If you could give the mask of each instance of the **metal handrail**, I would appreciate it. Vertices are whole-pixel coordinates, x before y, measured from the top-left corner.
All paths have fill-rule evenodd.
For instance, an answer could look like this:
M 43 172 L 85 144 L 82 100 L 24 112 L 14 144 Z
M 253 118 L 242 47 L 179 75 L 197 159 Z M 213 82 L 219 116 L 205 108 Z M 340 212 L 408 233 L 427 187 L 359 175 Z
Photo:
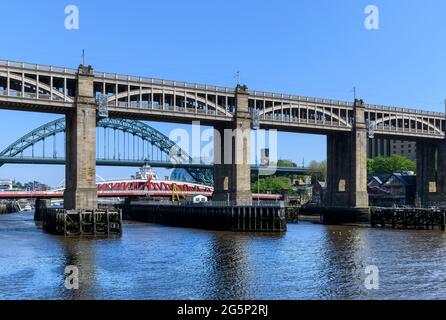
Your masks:
M 423 110 L 412 108 L 405 108 L 393 106 L 389 106 L 370 104 L 366 104 L 365 107 L 366 109 L 370 109 L 382 111 L 390 111 L 404 113 L 413 113 L 432 116 L 436 116 L 440 117 L 445 118 L 445 113 L 432 111 Z
M 145 83 L 153 85 L 157 85 L 168 86 L 176 87 L 184 89 L 191 89 L 196 90 L 196 89 L 208 91 L 223 92 L 221 93 L 233 94 L 236 89 L 227 87 L 213 85 L 209 85 L 197 83 L 181 81 L 158 79 L 160 78 L 144 77 L 140 76 L 140 77 L 128 75 L 113 73 L 102 72 L 98 71 L 94 71 L 93 73 L 96 77 L 113 80 L 132 81 L 141 83 Z
M 353 107 L 353 102 L 338 100 L 321 98 L 306 96 L 294 95 L 290 94 L 276 93 L 268 92 L 264 91 L 248 90 L 249 95 L 256 97 L 265 98 L 292 100 L 301 102 L 322 103 L 320 104 L 337 105 L 347 107 Z
M 24 62 L 20 62 L 8 60 L 4 60 L 0 59 L 0 66 L 12 67 L 32 70 L 37 71 L 43 71 L 58 72 L 71 74 L 75 74 L 77 73 L 77 69 L 62 67 L 47 65 L 41 64 L 37 64 Z

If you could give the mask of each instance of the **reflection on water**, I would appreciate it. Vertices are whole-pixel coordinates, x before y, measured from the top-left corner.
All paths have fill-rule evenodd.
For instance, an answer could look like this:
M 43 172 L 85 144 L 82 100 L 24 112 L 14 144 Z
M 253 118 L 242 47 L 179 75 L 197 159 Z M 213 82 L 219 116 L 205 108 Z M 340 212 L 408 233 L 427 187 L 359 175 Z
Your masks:
M 338 226 L 326 226 L 308 223 L 289 224 L 287 233 L 281 235 L 220 232 L 175 228 L 143 223 L 124 223 L 124 236 L 115 238 L 65 238 L 45 234 L 34 224 L 32 212 L 0 216 L 0 299 L 369 299 L 446 299 L 446 284 L 445 271 L 446 233 L 431 231 L 400 231 Z M 377 265 L 380 271 L 380 290 L 368 290 L 364 287 L 365 269 L 366 265 Z M 79 272 L 79 290 L 66 290 L 64 284 L 65 266 L 77 265 Z

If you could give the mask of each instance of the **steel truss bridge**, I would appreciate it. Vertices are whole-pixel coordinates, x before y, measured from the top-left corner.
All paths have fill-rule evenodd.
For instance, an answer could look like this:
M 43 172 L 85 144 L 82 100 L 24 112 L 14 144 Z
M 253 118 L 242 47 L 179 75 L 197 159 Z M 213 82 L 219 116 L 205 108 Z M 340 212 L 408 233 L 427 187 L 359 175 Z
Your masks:
M 213 165 L 194 162 L 190 156 L 166 136 L 157 130 L 142 121 L 106 118 L 98 121 L 97 126 L 98 135 L 97 156 L 97 165 L 108 166 L 131 166 L 140 167 L 148 162 L 152 167 L 173 168 L 184 168 L 191 176 L 197 182 L 209 185 L 213 184 Z M 65 130 L 65 117 L 50 122 L 35 129 L 20 138 L 0 152 L 0 166 L 7 164 L 50 164 L 65 165 L 65 157 L 58 157 L 58 149 L 63 149 L 63 145 Z M 275 169 L 277 175 L 290 174 L 308 174 L 310 170 L 305 168 L 279 168 Z M 252 171 L 258 172 L 259 167 L 252 165 Z
M 190 157 L 165 135 L 141 121 L 105 118 L 97 122 L 98 131 L 102 131 L 102 148 L 98 143 L 97 156 L 99 165 L 138 166 L 148 163 L 155 167 L 184 168 L 188 171 L 192 178 L 203 183 L 212 184 L 212 171 L 199 164 L 194 164 Z M 5 149 L 0 152 L 0 166 L 9 163 L 52 164 L 65 164 L 65 157 L 57 157 L 57 150 L 61 147 L 57 139 L 59 134 L 64 136 L 59 139 L 63 146 L 65 131 L 65 118 L 60 118 L 33 130 L 20 138 Z
M 213 192 L 213 188 L 205 185 L 194 183 L 178 181 L 158 180 L 124 179 L 126 180 L 119 180 L 100 182 L 96 183 L 98 193 L 98 197 L 114 198 L 119 197 L 141 197 L 145 196 L 158 197 L 168 197 L 172 198 L 173 194 L 178 193 L 185 197 L 188 196 L 202 195 L 210 197 Z M 0 192 L 0 199 L 45 198 L 63 198 L 65 188 L 45 191 L 4 191 Z
M 233 88 L 223 87 L 100 72 L 94 72 L 94 96 L 103 95 L 107 97 L 108 110 L 111 118 L 137 118 L 141 120 L 180 122 L 200 121 L 204 124 L 212 125 L 233 121 L 236 101 Z M 75 106 L 77 69 L 66 68 L 0 60 L 0 108 L 20 110 L 59 113 L 64 114 Z M 279 130 L 317 133 L 326 134 L 332 132 L 353 131 L 354 104 L 350 102 L 274 93 L 251 91 L 249 91 L 249 109 L 257 111 L 261 127 L 267 129 L 274 128 Z M 365 118 L 369 128 L 378 137 L 407 140 L 420 138 L 437 139 L 445 139 L 445 113 L 425 111 L 412 109 L 365 104 Z

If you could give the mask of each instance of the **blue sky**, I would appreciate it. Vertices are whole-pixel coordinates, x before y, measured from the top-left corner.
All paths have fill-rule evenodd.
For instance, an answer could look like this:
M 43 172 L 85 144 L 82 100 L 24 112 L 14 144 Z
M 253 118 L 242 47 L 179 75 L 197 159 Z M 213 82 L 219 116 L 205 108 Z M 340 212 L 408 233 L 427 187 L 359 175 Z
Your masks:
M 445 21 L 446 3 L 440 0 L 368 1 L 357 0 L 245 1 L 130 1 L 122 2 L 73 0 L 69 1 L 9 1 L 4 3 L 0 12 L 0 27 L 2 31 L 0 59 L 75 67 L 79 64 L 82 49 L 86 50 L 86 62 L 97 70 L 235 87 L 234 73 L 240 69 L 241 81 L 253 89 L 347 100 L 352 100 L 351 87 L 357 86 L 357 95 L 368 103 L 394 105 L 439 111 L 444 111 L 446 62 Z M 303 158 L 321 160 L 326 158 L 325 136 L 280 133 L 278 148 L 279 156 L 301 163 Z M 44 114 L 0 111 L 0 145 L 1 149 L 28 131 L 60 116 Z M 33 178 L 52 184 L 58 184 L 64 176 L 64 167 L 15 165 L 0 166 L 0 177 L 13 177 L 23 181 Z M 70 4 L 78 5 L 80 12 L 80 30 L 66 30 L 64 7 Z M 364 8 L 370 4 L 378 6 L 380 13 L 380 30 L 366 30 Z M 104 177 L 125 176 L 133 172 L 132 168 L 98 168 L 98 173 Z M 167 133 L 179 125 L 155 123 L 157 130 Z

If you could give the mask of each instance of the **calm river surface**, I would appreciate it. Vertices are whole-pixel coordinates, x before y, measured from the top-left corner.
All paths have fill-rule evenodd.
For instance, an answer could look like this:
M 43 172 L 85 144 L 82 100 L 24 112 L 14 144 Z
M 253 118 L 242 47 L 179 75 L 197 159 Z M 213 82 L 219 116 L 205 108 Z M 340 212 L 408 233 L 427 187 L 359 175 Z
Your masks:
M 18 213 L 0 216 L 0 299 L 446 299 L 446 234 L 439 231 L 399 231 L 351 227 L 327 226 L 309 223 L 289 224 L 287 233 L 280 235 L 265 235 L 208 231 L 167 227 L 159 225 L 129 222 L 125 223 L 122 237 L 109 239 L 80 238 L 66 238 L 44 234 L 33 221 L 33 213 Z M 367 290 L 364 285 L 366 265 L 378 265 L 380 278 L 378 290 Z M 76 265 L 79 270 L 79 290 L 67 290 L 64 285 L 66 265 Z

